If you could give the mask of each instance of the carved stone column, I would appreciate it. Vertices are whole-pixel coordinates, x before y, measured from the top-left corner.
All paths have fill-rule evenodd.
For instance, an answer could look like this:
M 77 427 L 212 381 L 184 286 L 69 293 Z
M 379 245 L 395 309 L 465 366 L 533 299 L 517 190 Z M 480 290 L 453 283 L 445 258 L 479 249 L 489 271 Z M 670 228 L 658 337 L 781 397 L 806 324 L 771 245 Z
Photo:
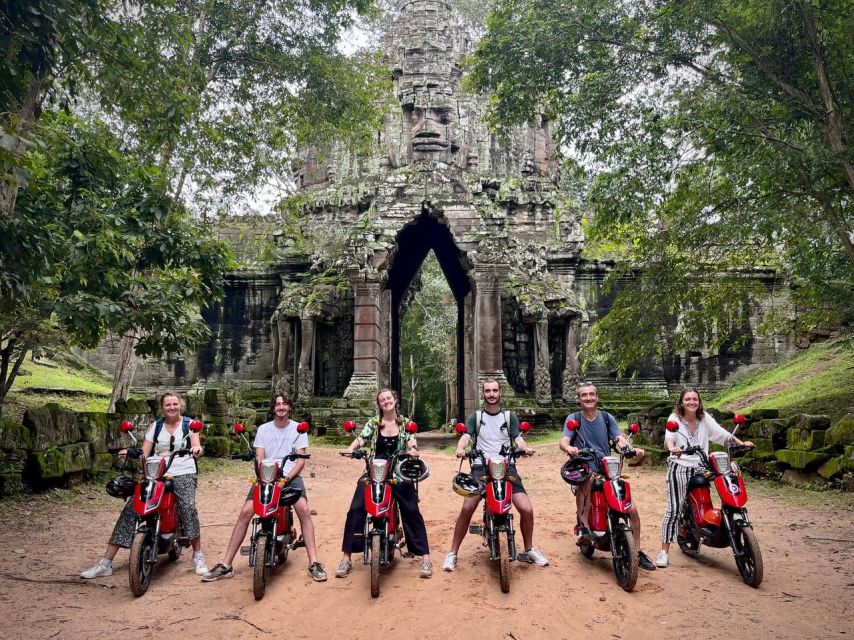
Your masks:
M 503 397 L 513 396 L 513 392 L 503 371 L 503 362 L 501 288 L 509 270 L 506 265 L 481 265 L 474 268 L 474 278 L 476 294 L 474 323 L 475 327 L 475 353 L 478 389 L 477 402 L 480 403 L 480 388 L 484 379 L 492 377 L 500 382 Z
M 314 395 L 314 365 L 315 337 L 316 319 L 309 317 L 301 318 L 302 336 L 297 377 L 297 392 L 299 397 L 304 398 Z
M 344 394 L 344 398 L 373 398 L 378 389 L 378 379 L 380 348 L 380 284 L 374 281 L 353 282 L 354 296 L 354 368 L 352 377 Z
M 272 389 L 274 393 L 291 393 L 292 376 L 288 366 L 293 345 L 293 339 L 290 318 L 280 316 L 275 318 L 273 322 L 273 378 Z
M 570 402 L 575 401 L 577 386 L 580 379 L 580 365 L 578 360 L 577 349 L 578 343 L 580 339 L 581 321 L 581 316 L 575 316 L 567 323 L 565 358 L 565 366 L 562 378 L 562 396 L 565 401 Z
M 535 396 L 538 402 L 545 404 L 551 402 L 551 381 L 549 367 L 548 326 L 548 318 L 542 318 L 537 320 L 535 327 L 535 365 L 534 372 Z

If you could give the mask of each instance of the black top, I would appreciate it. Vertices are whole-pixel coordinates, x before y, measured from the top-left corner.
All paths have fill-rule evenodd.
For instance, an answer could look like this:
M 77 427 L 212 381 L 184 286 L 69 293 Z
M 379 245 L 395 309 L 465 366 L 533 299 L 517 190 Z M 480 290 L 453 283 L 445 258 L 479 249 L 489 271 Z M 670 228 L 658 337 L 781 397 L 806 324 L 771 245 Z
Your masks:
M 399 438 L 398 435 L 390 436 L 384 436 L 379 434 L 376 441 L 375 458 L 390 459 L 394 454 L 397 451 Z

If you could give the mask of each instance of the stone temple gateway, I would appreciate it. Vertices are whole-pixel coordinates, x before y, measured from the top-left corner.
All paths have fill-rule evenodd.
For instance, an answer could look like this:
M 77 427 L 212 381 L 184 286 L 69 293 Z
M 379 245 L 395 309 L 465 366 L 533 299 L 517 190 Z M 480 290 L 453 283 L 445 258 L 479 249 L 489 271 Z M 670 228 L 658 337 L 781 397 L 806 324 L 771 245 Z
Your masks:
M 368 410 L 378 387 L 401 388 L 401 319 L 419 286 L 419 266 L 431 250 L 435 253 L 457 305 L 456 374 L 452 413 L 461 418 L 479 404 L 479 382 L 489 375 L 501 379 L 504 395 L 543 425 L 567 411 L 579 376 L 578 349 L 591 322 L 607 313 L 613 294 L 602 293 L 609 264 L 584 259 L 580 211 L 560 189 L 559 166 L 546 118 L 515 128 L 505 140 L 490 132 L 483 121 L 485 98 L 462 91 L 460 63 L 471 47 L 449 4 L 442 0 L 404 0 L 383 49 L 396 97 L 368 152 L 358 154 L 341 147 L 304 149 L 295 177 L 299 189 L 270 228 L 257 231 L 275 236 L 279 258 L 272 266 L 229 274 L 224 303 L 205 311 L 212 335 L 209 344 L 194 354 L 159 362 L 142 362 L 136 374 L 136 390 L 235 384 L 260 390 L 281 389 L 299 396 L 299 407 L 316 422 L 330 425 L 355 408 Z M 745 366 L 779 361 L 794 349 L 790 338 L 754 336 L 750 326 L 763 309 L 754 308 L 741 350 L 668 355 L 659 363 L 642 363 L 632 381 L 619 380 L 613 371 L 592 368 L 585 377 L 616 391 L 639 390 L 660 394 L 683 381 L 711 389 Z M 115 345 L 109 342 L 88 357 L 94 365 L 112 370 Z M 768 275 L 769 303 L 780 286 Z
M 567 208 L 558 186 L 558 169 L 546 119 L 515 130 L 506 141 L 489 132 L 482 120 L 484 100 L 462 92 L 460 61 L 470 51 L 465 32 L 453 22 L 451 6 L 441 0 L 404 1 L 385 50 L 399 104 L 392 108 L 369 156 L 356 157 L 339 150 L 306 149 L 297 178 L 303 198 L 294 228 L 281 230 L 287 256 L 298 252 L 296 236 L 315 248 L 307 263 L 283 264 L 282 302 L 276 312 L 275 387 L 296 390 L 300 396 L 340 394 L 347 398 L 372 398 L 380 386 L 400 387 L 400 325 L 418 271 L 429 250 L 434 251 L 457 304 L 457 413 L 470 411 L 479 400 L 478 382 L 490 375 L 503 381 L 510 392 L 503 351 L 504 341 L 515 342 L 513 332 L 504 331 L 505 314 L 510 308 L 522 331 L 533 336 L 522 370 L 512 366 L 518 382 L 544 402 L 552 399 L 554 370 L 568 392 L 577 378 L 577 361 L 573 349 L 583 316 L 573 294 L 575 269 L 582 245 L 579 212 Z M 341 360 L 352 352 L 351 368 Z

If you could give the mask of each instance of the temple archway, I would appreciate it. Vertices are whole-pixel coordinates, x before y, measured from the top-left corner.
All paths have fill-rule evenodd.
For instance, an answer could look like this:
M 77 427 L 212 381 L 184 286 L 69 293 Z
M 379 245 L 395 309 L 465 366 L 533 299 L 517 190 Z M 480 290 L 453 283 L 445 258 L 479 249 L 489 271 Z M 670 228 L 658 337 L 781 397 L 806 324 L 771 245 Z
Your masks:
M 470 267 L 462 251 L 458 248 L 448 227 L 439 213 L 424 207 L 420 215 L 399 232 L 395 249 L 390 253 L 389 262 L 384 288 L 388 293 L 389 347 L 389 385 L 402 395 L 402 362 L 401 333 L 402 319 L 405 309 L 403 304 L 408 292 L 426 257 L 432 249 L 456 302 L 457 312 L 456 337 L 456 396 L 453 403 L 452 414 L 460 420 L 464 417 L 466 393 L 466 368 L 465 364 L 466 342 L 466 301 L 472 291 L 472 284 L 469 274 Z

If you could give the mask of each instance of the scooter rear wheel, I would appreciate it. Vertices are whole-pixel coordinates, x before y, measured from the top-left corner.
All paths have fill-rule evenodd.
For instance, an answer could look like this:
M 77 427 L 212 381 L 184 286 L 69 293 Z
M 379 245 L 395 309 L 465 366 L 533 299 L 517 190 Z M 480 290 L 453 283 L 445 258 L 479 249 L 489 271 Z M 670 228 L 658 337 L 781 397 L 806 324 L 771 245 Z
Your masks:
M 617 584 L 626 591 L 630 592 L 634 589 L 638 575 L 638 560 L 637 553 L 634 546 L 634 541 L 630 531 L 626 531 L 621 529 L 614 530 L 614 542 L 616 553 L 613 562 Z
M 753 529 L 749 527 L 736 527 L 732 534 L 737 547 L 740 547 L 741 555 L 735 555 L 736 564 L 743 581 L 750 586 L 756 588 L 760 585 L 763 579 L 764 567 L 760 548 Z
M 380 571 L 381 549 L 381 540 L 379 535 L 374 535 L 371 539 L 371 552 L 370 564 L 371 568 L 370 572 L 371 582 L 371 596 L 374 598 L 378 597 L 380 592 Z
M 143 595 L 150 585 L 155 564 L 149 562 L 153 549 L 154 542 L 152 533 L 147 530 L 137 532 L 134 536 L 130 551 L 129 572 L 129 585 L 134 596 L 138 597 Z
M 501 590 L 504 593 L 509 593 L 510 589 L 511 573 L 509 558 L 509 533 L 506 531 L 501 531 L 498 533 L 499 561 L 499 574 Z
M 260 600 L 264 597 L 267 583 L 269 568 L 267 563 L 268 547 L 270 540 L 266 535 L 258 535 L 256 543 L 255 558 L 253 578 L 253 593 L 256 600 Z

